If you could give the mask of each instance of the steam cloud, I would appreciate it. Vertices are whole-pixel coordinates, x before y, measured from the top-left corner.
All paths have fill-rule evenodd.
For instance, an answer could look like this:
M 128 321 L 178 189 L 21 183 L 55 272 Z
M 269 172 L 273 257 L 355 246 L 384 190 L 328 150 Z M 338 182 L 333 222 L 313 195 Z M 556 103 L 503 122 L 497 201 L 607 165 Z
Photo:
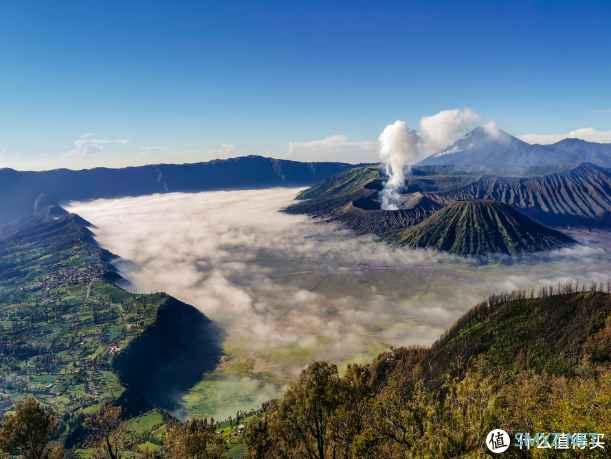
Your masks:
M 409 128 L 404 121 L 398 121 L 386 127 L 379 137 L 379 155 L 386 168 L 389 178 L 380 194 L 382 201 L 382 210 L 397 210 L 400 202 L 399 194 L 404 184 L 406 175 L 410 173 L 410 165 L 415 163 L 419 160 L 448 146 L 467 130 L 473 128 L 476 123 L 481 120 L 481 116 L 468 107 L 463 110 L 458 109 L 442 111 L 434 115 L 422 118 L 420 121 L 421 137 L 416 131 Z
M 415 130 L 411 130 L 404 121 L 398 121 L 386 127 L 379 137 L 379 155 L 386 166 L 386 171 L 389 177 L 380 195 L 382 199 L 382 208 L 386 210 L 397 210 L 398 197 L 399 190 L 403 187 L 405 180 L 405 169 L 407 165 L 415 161 L 419 156 L 419 145 L 421 141 L 420 137 Z

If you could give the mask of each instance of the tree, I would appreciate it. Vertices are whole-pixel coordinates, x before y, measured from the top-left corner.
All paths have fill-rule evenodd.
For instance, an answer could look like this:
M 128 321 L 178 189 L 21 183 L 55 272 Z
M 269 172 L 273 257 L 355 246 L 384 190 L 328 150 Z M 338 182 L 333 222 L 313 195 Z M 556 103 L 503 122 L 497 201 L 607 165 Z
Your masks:
M 0 432 L 0 449 L 12 455 L 20 455 L 25 459 L 39 459 L 46 458 L 53 452 L 47 443 L 56 422 L 56 418 L 52 410 L 45 411 L 33 397 L 29 397 L 23 402 L 18 402 L 15 407 L 15 413 L 12 417 L 6 414 Z M 59 449 L 52 454 L 56 458 L 59 453 Z
M 330 427 L 333 439 L 334 449 L 339 457 L 351 457 L 352 444 L 356 436 L 363 432 L 371 414 L 373 394 L 370 370 L 369 366 L 349 364 L 345 374 L 341 380 L 340 389 L 340 405 L 331 419 Z
M 127 435 L 128 425 L 121 417 L 122 411 L 120 407 L 107 405 L 94 415 L 87 420 L 86 426 L 90 432 L 89 439 L 96 449 L 95 453 L 96 459 L 121 459 Z
M 221 458 L 225 449 L 225 443 L 221 437 L 216 435 L 213 425 L 209 425 L 200 419 L 194 419 L 182 425 L 178 423 L 171 428 L 168 434 L 168 438 L 164 448 L 165 452 L 170 459 L 214 459 Z
M 341 402 L 341 382 L 335 365 L 320 361 L 315 361 L 307 367 L 285 393 L 280 401 L 270 406 L 266 428 L 259 423 L 251 423 L 245 436 L 248 448 L 266 455 L 260 457 L 288 458 L 296 457 L 312 459 L 322 459 L 336 456 L 332 424 L 334 415 Z M 266 449 L 262 445 L 273 445 L 273 451 L 262 452 Z
M 256 418 L 249 423 L 244 433 L 244 442 L 249 446 L 246 452 L 246 459 L 266 459 L 274 449 L 276 443 L 270 434 L 267 417 L 263 418 Z

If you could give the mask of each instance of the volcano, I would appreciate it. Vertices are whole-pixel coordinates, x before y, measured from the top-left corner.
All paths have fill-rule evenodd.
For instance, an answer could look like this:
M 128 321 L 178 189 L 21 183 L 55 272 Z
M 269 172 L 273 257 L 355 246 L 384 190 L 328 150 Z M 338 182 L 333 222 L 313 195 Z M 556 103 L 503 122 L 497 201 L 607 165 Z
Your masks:
M 464 256 L 486 255 L 496 253 L 515 255 L 532 252 L 549 251 L 569 246 L 575 243 L 572 238 L 558 231 L 542 226 L 511 207 L 498 201 L 482 200 L 461 200 L 452 203 L 414 227 L 388 232 L 387 238 L 399 245 L 414 248 L 429 248 Z

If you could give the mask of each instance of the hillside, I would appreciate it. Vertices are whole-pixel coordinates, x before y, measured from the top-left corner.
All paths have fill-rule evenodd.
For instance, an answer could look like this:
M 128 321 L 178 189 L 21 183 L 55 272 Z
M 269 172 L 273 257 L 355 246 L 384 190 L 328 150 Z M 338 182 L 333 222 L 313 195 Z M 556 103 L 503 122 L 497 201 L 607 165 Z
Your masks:
M 345 171 L 324 181 L 302 192 L 295 198 L 302 201 L 285 208 L 284 212 L 292 214 L 307 214 L 313 217 L 317 217 L 329 222 L 339 222 L 360 233 L 380 233 L 417 224 L 443 207 L 439 204 L 419 193 L 408 196 L 399 210 L 393 211 L 381 210 L 380 203 L 377 196 L 387 178 L 382 175 L 379 166 L 368 166 Z
M 368 233 L 381 234 L 389 231 L 413 226 L 421 222 L 443 208 L 442 204 L 437 203 L 420 193 L 413 193 L 399 210 L 381 210 L 379 202 L 369 196 L 364 197 L 351 202 L 326 214 L 323 219 L 329 222 L 340 222 L 359 233 Z
M 386 179 L 377 167 L 355 168 L 332 177 L 301 193 L 297 198 L 302 201 L 288 207 L 284 212 L 310 215 L 331 222 L 339 222 L 361 233 L 372 233 L 377 234 L 409 227 L 420 223 L 440 209 L 457 200 L 474 199 L 495 200 L 509 205 L 543 225 L 560 228 L 606 228 L 611 222 L 611 170 L 588 163 L 574 163 L 557 165 L 522 168 L 506 166 L 420 166 L 412 168 L 412 175 L 407 179 L 400 209 L 393 211 L 383 211 L 377 196 Z
M 517 372 L 530 369 L 554 375 L 575 376 L 583 359 L 606 366 L 611 363 L 611 296 L 607 293 L 608 287 L 601 284 L 576 285 L 573 281 L 543 288 L 538 292 L 524 291 L 496 294 L 469 310 L 430 347 L 415 349 L 398 349 L 393 356 L 385 356 L 374 365 L 373 371 L 374 379 L 386 378 L 392 373 L 405 375 L 413 372 L 415 364 L 424 369 L 432 387 L 439 387 L 445 374 L 455 362 L 464 362 L 482 355 L 495 365 L 499 365 L 506 371 Z
M 137 413 L 154 405 L 170 409 L 176 408 L 176 398 L 168 399 L 168 395 L 178 395 L 196 378 L 217 363 L 221 350 L 222 333 L 199 311 L 164 294 L 132 294 L 110 283 L 119 276 L 108 262 L 114 256 L 96 244 L 85 220 L 60 208 L 49 207 L 0 229 L 0 360 L 3 370 L 3 391 L 0 397 L 0 412 L 5 412 L 27 395 L 32 395 L 60 414 L 119 400 L 129 412 Z M 138 383 L 125 371 L 117 372 L 117 368 L 140 368 L 144 362 L 146 369 L 137 375 Z M 171 372 L 172 377 L 162 381 L 157 373 L 164 370 Z M 148 343 L 149 336 L 155 336 L 160 349 Z M 184 361 L 191 360 L 197 364 L 186 366 Z
M 45 206 L 72 200 L 84 200 L 102 198 L 111 198 L 173 192 L 194 192 L 229 189 L 309 186 L 354 166 L 349 164 L 325 162 L 307 163 L 254 156 L 247 156 L 223 160 L 215 160 L 203 163 L 189 164 L 163 164 L 117 169 L 99 168 L 77 171 L 62 169 L 41 172 L 17 171 L 8 168 L 0 169 L 0 199 L 3 204 L 0 210 L 0 226 L 30 214 L 43 202 Z
M 466 313 L 430 347 L 418 346 L 396 348 L 382 354 L 370 365 L 349 365 L 344 375 L 339 375 L 336 366 L 322 361 L 314 362 L 304 369 L 281 398 L 270 403 L 264 421 L 255 421 L 246 428 L 245 441 L 250 451 L 262 458 L 292 457 L 312 444 L 322 444 L 320 457 L 325 457 L 324 451 L 351 451 L 346 457 L 395 458 L 459 458 L 491 457 L 490 449 L 501 448 L 491 441 L 490 430 L 502 429 L 510 435 L 510 442 L 504 444 L 504 456 L 514 458 L 547 457 L 609 457 L 608 450 L 591 446 L 600 434 L 590 433 L 580 442 L 577 435 L 568 435 L 566 449 L 556 442 L 560 432 L 603 432 L 607 438 L 611 408 L 611 285 L 609 280 L 606 285 L 569 282 L 542 287 L 535 298 L 534 290 L 495 294 Z M 312 406 L 324 407 L 311 416 Z
M 306 214 L 314 216 L 319 216 L 360 198 L 373 195 L 382 189 L 382 176 L 379 167 L 371 166 L 367 167 L 360 167 L 347 170 L 324 180 L 308 189 L 300 192 L 295 199 L 302 201 L 288 207 L 284 211 L 291 214 Z
M 575 139 L 565 139 L 552 145 L 532 145 L 522 141 L 503 131 L 495 129 L 488 130 L 479 126 L 445 149 L 430 156 L 419 162 L 416 166 L 454 165 L 527 167 L 562 164 L 578 162 L 590 162 L 605 167 L 611 167 L 611 144 L 601 144 Z
M 484 176 L 470 184 L 454 190 L 437 193 L 424 193 L 427 197 L 440 204 L 444 205 L 459 199 L 487 199 L 496 200 L 512 206 L 528 216 L 546 225 L 557 227 L 606 227 L 611 221 L 611 171 L 589 163 L 577 163 L 575 164 L 532 168 L 524 171 L 524 177 L 510 177 Z
M 466 200 L 464 201 L 455 201 L 419 224 L 410 228 L 389 232 L 386 237 L 398 245 L 414 248 L 429 248 L 464 256 L 484 255 L 494 253 L 503 253 L 513 255 L 531 252 L 555 250 L 575 243 L 570 237 L 559 232 L 542 226 L 528 218 L 509 206 L 496 201 L 476 200 Z

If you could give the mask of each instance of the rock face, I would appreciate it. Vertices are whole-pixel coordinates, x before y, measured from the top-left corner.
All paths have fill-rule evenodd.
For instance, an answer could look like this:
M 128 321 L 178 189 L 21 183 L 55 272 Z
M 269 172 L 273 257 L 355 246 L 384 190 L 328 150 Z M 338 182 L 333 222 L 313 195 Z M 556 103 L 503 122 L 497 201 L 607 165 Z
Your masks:
M 575 139 L 565 139 L 552 145 L 532 145 L 522 141 L 498 129 L 488 130 L 480 127 L 475 129 L 445 149 L 430 156 L 421 161 L 417 165 L 446 165 L 497 166 L 502 165 L 522 167 L 563 164 L 578 162 L 591 162 L 604 167 L 611 167 L 611 144 L 601 144 Z
M 397 210 L 381 210 L 378 202 L 370 197 L 364 197 L 349 203 L 326 216 L 326 220 L 340 222 L 360 233 L 371 233 L 380 234 L 392 230 L 409 227 L 418 224 L 441 209 L 445 206 L 433 201 L 419 193 L 415 193 Z
M 421 223 L 408 229 L 392 231 L 387 235 L 389 239 L 400 245 L 415 248 L 430 248 L 464 256 L 471 256 L 501 253 L 512 255 L 541 251 L 548 251 L 572 245 L 576 242 L 565 234 L 540 225 L 509 206 L 496 201 L 478 200 L 465 200 L 452 203 Z
M 408 227 L 419 223 L 442 208 L 446 204 L 439 204 L 421 193 L 415 193 L 405 196 L 402 204 L 398 210 L 382 210 L 378 196 L 378 192 L 383 189 L 384 182 L 387 178 L 382 175 L 378 166 L 368 166 L 348 170 L 328 179 L 301 193 L 296 198 L 305 200 L 287 207 L 284 211 L 293 214 L 306 214 L 323 219 L 329 222 L 336 222 L 341 223 L 360 233 L 374 233 L 378 234 L 391 230 Z
M 506 204 L 544 225 L 559 228 L 588 228 L 607 229 L 611 224 L 611 170 L 589 163 L 575 163 L 551 166 L 536 166 L 529 168 L 469 168 L 462 166 L 431 166 L 412 168 L 413 174 L 406 187 L 399 210 L 393 211 L 381 210 L 378 192 L 383 189 L 385 178 L 378 168 L 371 166 L 355 168 L 332 177 L 301 193 L 297 198 L 305 200 L 285 208 L 287 213 L 305 214 L 331 221 L 340 222 L 361 233 L 380 233 L 416 225 L 450 203 L 458 200 L 473 199 L 495 200 Z M 497 175 L 490 172 L 504 172 L 509 175 Z
M 605 227 L 611 222 L 611 173 L 607 169 L 588 163 L 578 163 L 567 165 L 533 168 L 524 172 L 524 177 L 483 176 L 473 183 L 455 190 L 439 193 L 423 193 L 430 199 L 442 205 L 461 199 L 483 199 L 496 200 L 512 206 L 528 216 L 546 225 L 557 227 Z

